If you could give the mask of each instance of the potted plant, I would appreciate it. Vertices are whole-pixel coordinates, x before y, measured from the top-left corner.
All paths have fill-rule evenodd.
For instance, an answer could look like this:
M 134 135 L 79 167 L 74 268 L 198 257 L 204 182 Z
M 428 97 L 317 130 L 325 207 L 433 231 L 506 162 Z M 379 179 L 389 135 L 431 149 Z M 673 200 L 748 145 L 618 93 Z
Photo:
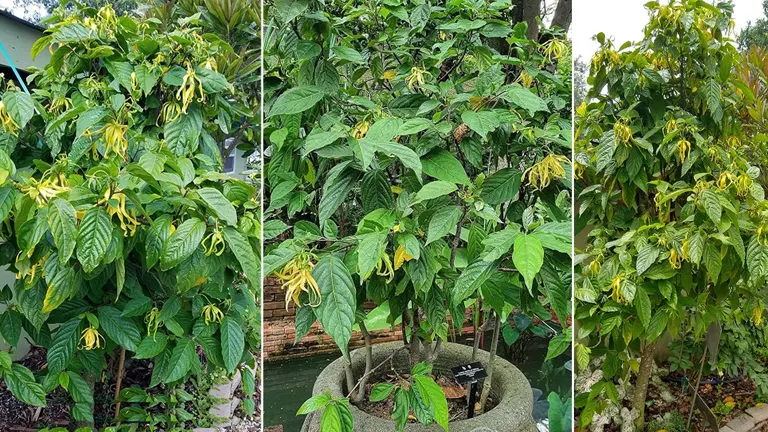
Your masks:
M 20 364 L 11 362 L 8 352 L 0 352 L 0 371 L 7 387 L 22 403 L 45 407 L 47 394 L 61 386 L 73 397 L 72 419 L 93 425 L 93 384 L 102 377 L 115 375 L 119 394 L 124 363 L 136 358 L 153 360 L 152 386 L 178 383 L 202 370 L 198 348 L 202 347 L 208 367 L 216 366 L 231 374 L 244 362 L 254 363 L 251 352 L 258 342 L 252 329 L 258 319 L 254 285 L 260 277 L 255 251 L 257 243 L 256 190 L 250 183 L 222 174 L 218 140 L 235 131 L 247 140 L 254 135 L 237 127 L 251 124 L 245 96 L 220 71 L 219 65 L 233 54 L 228 43 L 202 29 L 200 15 L 140 19 L 116 15 L 109 5 L 96 9 L 78 5 L 57 11 L 44 35 L 34 46 L 33 55 L 47 48 L 52 52 L 51 63 L 31 75 L 32 95 L 4 80 L 0 108 L 0 217 L 3 221 L 2 262 L 18 275 L 14 287 L 3 290 L 2 300 L 10 307 L 0 316 L 0 334 L 14 347 L 23 330 L 34 343 L 47 348 L 47 367 L 36 376 Z M 118 401 L 114 416 L 120 420 L 148 422 L 147 418 L 126 418 Z M 184 427 L 181 413 L 167 424 L 167 428 Z
M 553 309 L 562 323 L 567 321 L 570 293 L 570 166 L 567 157 L 570 145 L 570 49 L 557 30 L 547 31 L 544 44 L 526 39 L 526 23 L 509 26 L 506 5 L 393 5 L 370 3 L 289 4 L 278 2 L 266 9 L 271 21 L 265 32 L 265 129 L 269 158 L 265 165 L 265 239 L 271 241 L 264 258 L 264 274 L 282 280 L 287 304 L 295 302 L 297 341 L 317 319 L 343 354 L 317 378 L 314 395 L 298 413 L 322 412 L 307 418 L 305 429 L 375 430 L 420 429 L 407 423 L 410 413 L 421 423 L 461 431 L 500 418 L 499 430 L 528 430 L 531 425 L 532 393 L 525 379 L 511 364 L 495 356 L 501 325 L 515 308 L 549 316 Z M 489 374 L 480 397 L 482 414 L 476 419 L 450 422 L 445 394 L 437 383 L 450 378 L 449 367 L 482 360 Z M 363 303 L 387 304 L 391 326 L 402 325 L 404 342 L 373 346 L 367 330 Z M 477 330 L 476 341 L 485 330 L 493 330 L 490 353 L 449 342 L 465 322 L 468 305 Z M 392 401 L 391 419 L 376 418 L 359 409 L 381 400 Z M 550 356 L 558 356 L 570 347 L 570 328 L 551 339 Z M 348 348 L 354 327 L 358 326 L 367 346 L 350 354 Z M 383 379 L 383 372 L 397 375 L 391 383 Z M 434 54 L 418 47 L 438 47 Z

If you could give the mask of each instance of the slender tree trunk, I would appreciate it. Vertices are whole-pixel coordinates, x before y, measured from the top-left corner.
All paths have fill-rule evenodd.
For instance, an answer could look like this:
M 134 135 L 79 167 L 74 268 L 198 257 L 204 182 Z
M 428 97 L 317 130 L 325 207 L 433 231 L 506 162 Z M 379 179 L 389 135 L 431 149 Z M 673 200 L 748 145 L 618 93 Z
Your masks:
M 635 391 L 632 403 L 632 407 L 639 415 L 635 422 L 636 427 L 640 430 L 643 430 L 644 424 L 644 413 L 649 379 L 653 369 L 654 355 L 656 348 L 656 343 L 648 343 L 641 349 L 641 356 L 639 370 L 635 386 Z
M 473 349 L 472 353 L 471 362 L 475 362 L 477 357 L 477 353 L 479 349 L 479 345 L 481 337 L 482 331 L 482 326 L 480 322 L 479 302 L 475 302 L 475 307 L 473 319 L 474 338 L 473 345 Z
M 359 325 L 365 341 L 365 347 L 366 365 L 364 374 L 361 378 L 359 387 L 356 394 L 353 396 L 355 404 L 360 404 L 362 403 L 366 393 L 366 385 L 369 379 L 369 374 L 372 369 L 372 344 L 370 335 L 364 323 L 360 321 Z
M 419 310 L 417 306 L 412 309 L 412 328 L 410 338 L 410 362 L 412 367 L 420 361 L 420 342 L 417 334 L 420 327 L 420 323 Z
M 562 29 L 567 33 L 569 29 L 572 19 L 572 0 L 559 0 L 552 20 L 551 27 L 558 27 Z
M 537 18 L 540 18 L 541 10 L 541 0 L 524 0 L 522 11 L 523 19 L 527 24 L 527 31 L 526 35 L 529 40 L 533 41 L 537 41 L 539 36 L 539 27 L 537 22 Z
M 350 362 L 347 362 L 345 366 L 345 372 L 347 387 L 347 391 L 351 391 L 355 388 L 355 384 L 354 377 Z
M 486 403 L 491 389 L 494 370 L 494 364 L 500 333 L 500 318 L 498 313 L 494 313 L 495 324 L 494 325 L 494 329 L 490 351 L 489 361 L 487 366 L 488 376 L 484 381 L 480 401 L 480 412 L 485 412 Z

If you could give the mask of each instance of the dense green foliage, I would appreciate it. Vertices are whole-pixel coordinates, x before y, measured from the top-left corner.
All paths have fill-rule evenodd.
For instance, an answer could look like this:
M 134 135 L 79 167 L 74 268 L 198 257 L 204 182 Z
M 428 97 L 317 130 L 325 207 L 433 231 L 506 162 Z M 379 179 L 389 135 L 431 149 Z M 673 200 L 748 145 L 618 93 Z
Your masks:
M 265 165 L 266 204 L 265 239 L 273 239 L 264 259 L 264 275 L 276 275 L 285 282 L 286 303 L 297 303 L 296 333 L 299 340 L 317 319 L 346 356 L 353 326 L 365 327 L 364 301 L 388 306 L 392 326 L 402 322 L 413 365 L 436 358 L 442 342 L 464 323 L 467 306 L 473 308 L 476 324 L 482 315 L 504 322 L 515 307 L 549 320 L 552 310 L 564 323 L 569 312 L 571 252 L 570 189 L 571 106 L 570 47 L 554 33 L 544 46 L 526 39 L 526 24 L 509 27 L 509 2 L 451 1 L 442 6 L 396 0 L 380 2 L 339 2 L 277 1 L 267 9 L 272 18 L 265 34 L 266 135 L 269 157 Z M 393 418 L 400 425 L 411 411 L 423 422 L 435 421 L 447 428 L 447 419 L 422 398 L 405 398 L 396 390 Z M 550 358 L 562 353 L 570 347 L 570 329 L 564 329 L 550 342 Z M 352 394 L 354 404 L 366 395 Z
M 244 362 L 255 364 L 251 352 L 258 351 L 258 311 L 255 294 L 260 275 L 257 258 L 259 228 L 255 186 L 220 173 L 222 155 L 227 149 L 218 145 L 235 131 L 247 140 L 255 138 L 249 92 L 241 91 L 239 76 L 225 66 L 238 55 L 229 43 L 210 30 L 223 8 L 190 15 L 186 9 L 175 9 L 142 20 L 116 15 L 109 5 L 98 10 L 79 6 L 74 12 L 59 10 L 45 36 L 36 43 L 32 53 L 50 49 L 53 57 L 45 69 L 32 74 L 32 97 L 13 87 L 3 87 L 0 142 L 0 213 L 3 223 L 2 261 L 18 274 L 15 286 L 2 291 L 2 299 L 9 307 L 0 318 L 0 334 L 14 347 L 24 329 L 34 343 L 47 348 L 47 367 L 38 377 L 0 352 L 2 375 L 8 388 L 21 402 L 44 407 L 46 394 L 61 386 L 74 398 L 73 419 L 93 423 L 93 382 L 123 353 L 134 359 L 153 359 L 152 386 L 169 385 L 169 401 L 180 397 L 174 385 L 203 370 L 232 373 Z M 165 430 L 186 430 L 183 406 L 163 412 L 124 408 L 119 417 L 122 421 L 162 424 Z M 240 8 L 241 23 L 255 18 Z
M 641 42 L 616 48 L 599 33 L 601 48 L 591 61 L 588 101 L 577 110 L 576 172 L 580 180 L 577 232 L 589 226 L 588 246 L 576 259 L 576 317 L 580 324 L 575 356 L 582 369 L 591 359 L 603 357 L 603 378 L 575 400 L 581 411 L 580 425 L 588 426 L 594 414 L 619 401 L 615 383 L 637 373 L 632 411 L 637 424 L 642 426 L 647 384 L 657 340 L 666 331 L 675 339 L 682 332 L 700 341 L 711 324 L 724 320 L 723 305 L 741 309 L 756 325 L 761 322 L 763 303 L 758 293 L 768 274 L 768 254 L 765 243 L 768 204 L 765 200 L 762 146 L 752 145 L 751 134 L 742 123 L 743 103 L 753 103 L 756 95 L 732 68 L 741 60 L 729 37 L 733 25 L 731 4 L 726 2 L 713 6 L 698 0 L 684 0 L 665 5 L 647 3 L 651 18 Z
M 768 0 L 763 0 L 762 4 L 763 10 L 763 16 L 748 24 L 739 34 L 737 39 L 740 49 L 745 51 L 755 47 L 768 47 Z

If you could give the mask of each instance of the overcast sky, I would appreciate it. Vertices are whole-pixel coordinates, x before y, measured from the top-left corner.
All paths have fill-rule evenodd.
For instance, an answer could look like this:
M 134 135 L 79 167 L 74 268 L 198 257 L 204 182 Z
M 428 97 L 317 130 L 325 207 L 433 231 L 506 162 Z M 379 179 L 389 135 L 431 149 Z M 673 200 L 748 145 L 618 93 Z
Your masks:
M 643 29 L 648 20 L 648 14 L 643 5 L 649 0 L 574 0 L 573 5 L 573 21 L 571 34 L 573 39 L 575 57 L 581 55 L 586 63 L 599 46 L 592 38 L 596 33 L 603 32 L 608 37 L 612 37 L 617 48 L 627 41 L 638 41 L 642 36 Z M 763 17 L 762 0 L 733 0 L 734 6 L 734 20 L 736 24 L 736 34 L 749 23 Z

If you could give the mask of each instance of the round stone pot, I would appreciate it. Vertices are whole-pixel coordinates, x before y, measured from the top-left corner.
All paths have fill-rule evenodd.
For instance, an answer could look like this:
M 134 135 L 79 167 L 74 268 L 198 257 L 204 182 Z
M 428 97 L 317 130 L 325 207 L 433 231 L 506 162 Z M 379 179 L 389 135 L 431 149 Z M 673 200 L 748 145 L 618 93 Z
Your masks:
M 496 356 L 494 363 L 494 374 L 491 392 L 491 396 L 497 404 L 493 409 L 473 418 L 449 423 L 449 432 L 537 432 L 532 416 L 533 404 L 533 394 L 527 378 L 517 368 L 507 361 Z M 333 362 L 323 370 L 316 380 L 313 390 L 313 396 L 329 390 L 334 396 L 343 397 L 347 395 L 345 372 L 346 360 L 342 357 Z M 450 368 L 471 363 L 472 347 L 453 343 L 444 343 L 438 358 L 434 363 L 434 371 L 446 376 L 452 376 Z M 394 421 L 373 416 L 362 411 L 352 405 L 351 410 L 354 421 L 354 432 L 391 432 L 395 430 Z M 403 346 L 402 342 L 389 342 L 374 345 L 372 350 L 374 367 L 389 357 L 395 351 Z M 351 352 L 351 362 L 354 375 L 357 380 L 365 372 L 365 356 L 363 348 Z M 319 426 L 321 413 L 317 412 L 306 416 L 301 432 L 320 432 Z M 400 350 L 393 359 L 396 369 L 407 372 L 411 369 L 407 350 Z M 432 432 L 443 431 L 439 425 L 409 424 L 405 430 L 409 432 Z M 487 367 L 490 353 L 480 350 L 476 358 Z M 385 364 L 377 372 L 385 373 L 390 368 Z

